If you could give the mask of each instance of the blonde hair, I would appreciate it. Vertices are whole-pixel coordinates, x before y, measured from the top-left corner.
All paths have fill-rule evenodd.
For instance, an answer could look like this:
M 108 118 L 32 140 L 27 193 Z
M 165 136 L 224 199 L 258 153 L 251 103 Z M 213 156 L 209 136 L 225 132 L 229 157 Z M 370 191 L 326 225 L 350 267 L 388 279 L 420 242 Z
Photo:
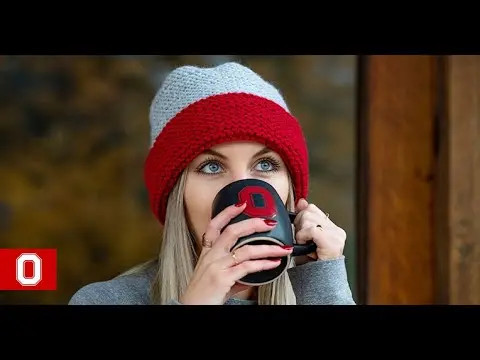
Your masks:
M 197 254 L 195 250 L 195 240 L 189 229 L 185 209 L 183 196 L 188 172 L 184 171 L 169 196 L 163 233 L 163 238 L 158 258 L 130 270 L 122 275 L 137 273 L 151 266 L 158 265 L 154 279 L 151 286 L 150 299 L 152 304 L 165 304 L 172 300 L 178 300 L 186 289 L 194 270 L 197 259 Z M 262 305 L 296 305 L 296 299 L 286 270 L 281 276 L 271 283 L 258 287 L 257 304 Z M 294 200 L 292 183 L 289 178 L 290 187 L 286 206 L 290 210 L 294 210 Z M 289 267 L 295 266 L 292 260 Z

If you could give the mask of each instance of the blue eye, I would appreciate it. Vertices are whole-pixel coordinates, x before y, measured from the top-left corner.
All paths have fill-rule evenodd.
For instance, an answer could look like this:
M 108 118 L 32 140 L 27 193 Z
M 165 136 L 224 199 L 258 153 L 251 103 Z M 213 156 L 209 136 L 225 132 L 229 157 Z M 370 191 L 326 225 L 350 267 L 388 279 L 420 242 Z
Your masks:
M 200 170 L 202 172 L 208 174 L 216 174 L 221 171 L 221 165 L 216 162 L 211 161 L 204 165 Z
M 270 171 L 274 170 L 274 166 L 270 161 L 266 160 L 263 160 L 259 162 L 256 167 L 256 170 L 261 171 Z
M 226 171 L 222 164 L 219 160 L 207 159 L 196 168 L 196 172 L 207 175 L 217 175 Z M 263 158 L 257 162 L 254 168 L 254 171 L 264 173 L 269 173 L 277 171 L 281 168 L 281 166 L 278 160 L 271 158 Z

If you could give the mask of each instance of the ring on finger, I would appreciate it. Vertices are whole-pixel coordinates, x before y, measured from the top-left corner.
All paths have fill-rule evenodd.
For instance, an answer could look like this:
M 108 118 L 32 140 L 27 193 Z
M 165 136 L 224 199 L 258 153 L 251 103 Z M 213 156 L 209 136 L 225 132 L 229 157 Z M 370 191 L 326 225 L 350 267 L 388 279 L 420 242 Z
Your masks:
M 206 239 L 205 234 L 205 232 L 202 236 L 202 246 L 207 248 L 211 248 L 213 244 L 211 240 Z
M 235 265 L 239 265 L 237 264 L 239 263 L 236 257 L 236 255 L 235 251 L 232 251 L 231 253 L 231 257 L 232 257 L 235 263 Z

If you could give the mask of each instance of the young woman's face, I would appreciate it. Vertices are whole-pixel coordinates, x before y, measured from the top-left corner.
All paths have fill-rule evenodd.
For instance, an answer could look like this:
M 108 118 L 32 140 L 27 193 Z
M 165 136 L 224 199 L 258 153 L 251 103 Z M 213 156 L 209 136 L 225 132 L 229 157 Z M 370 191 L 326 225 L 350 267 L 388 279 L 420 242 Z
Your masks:
M 218 145 L 203 153 L 193 160 L 188 169 L 184 199 L 187 214 L 192 232 L 198 244 L 200 244 L 202 235 L 205 231 L 210 220 L 213 200 L 218 191 L 226 185 L 237 180 L 252 178 L 263 180 L 273 186 L 280 196 L 284 203 L 286 203 L 289 191 L 289 182 L 287 168 L 279 155 L 261 144 L 252 142 L 235 142 Z

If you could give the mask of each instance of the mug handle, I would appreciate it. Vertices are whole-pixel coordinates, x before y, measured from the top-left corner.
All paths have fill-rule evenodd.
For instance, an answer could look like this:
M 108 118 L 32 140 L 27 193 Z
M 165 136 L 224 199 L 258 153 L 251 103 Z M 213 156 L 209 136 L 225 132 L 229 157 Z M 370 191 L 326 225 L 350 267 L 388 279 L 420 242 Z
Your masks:
M 305 244 L 295 244 L 293 245 L 293 249 L 292 256 L 304 256 L 312 253 L 316 251 L 317 245 L 312 241 L 310 241 Z M 293 212 L 288 212 L 289 217 L 292 225 L 297 215 L 297 214 Z

